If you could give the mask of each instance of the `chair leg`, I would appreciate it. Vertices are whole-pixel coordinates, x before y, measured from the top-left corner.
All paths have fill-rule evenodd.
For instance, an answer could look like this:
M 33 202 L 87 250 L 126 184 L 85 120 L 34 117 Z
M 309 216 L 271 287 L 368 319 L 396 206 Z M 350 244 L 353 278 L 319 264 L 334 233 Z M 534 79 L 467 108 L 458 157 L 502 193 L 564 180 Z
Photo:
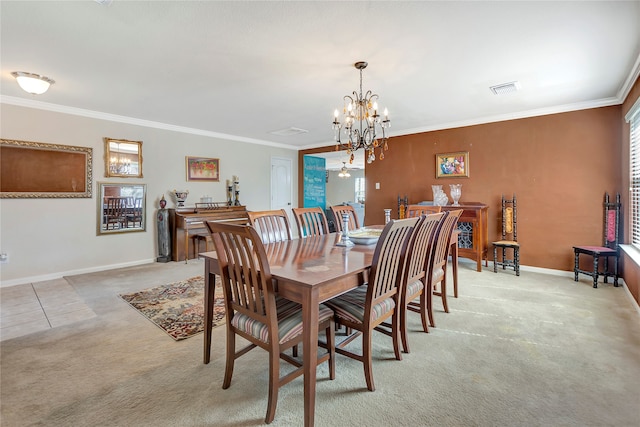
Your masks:
M 429 324 L 431 327 L 435 327 L 435 323 L 433 313 L 433 296 L 432 287 L 430 286 L 425 286 L 425 288 L 424 292 L 426 292 L 427 311 L 429 320 Z
M 579 252 L 576 250 L 574 250 L 575 254 L 574 265 L 574 281 L 578 281 L 578 277 L 579 259 Z
M 222 389 L 227 389 L 230 385 L 233 373 L 235 360 L 235 334 L 233 330 L 229 327 L 227 327 L 227 340 L 226 359 L 225 372 Z
M 265 419 L 265 423 L 268 424 L 274 420 L 276 410 L 279 386 L 279 363 L 280 357 L 277 349 L 270 351 L 269 357 L 269 387 L 267 411 Z
M 514 248 L 514 261 L 516 273 L 516 277 L 520 275 L 520 265 L 519 252 L 519 248 Z
M 593 282 L 593 288 L 597 288 L 598 274 L 598 266 L 599 258 L 597 254 L 596 253 L 593 257 L 594 263 Z
M 407 325 L 406 327 L 407 319 L 407 303 L 403 303 L 400 308 L 400 333 L 403 351 L 406 353 L 410 352 L 407 335 Z
M 372 367 L 372 353 L 371 330 L 363 331 L 362 337 L 363 359 L 364 373 L 367 385 L 367 389 L 370 391 L 375 391 L 375 387 L 373 378 Z
M 452 270 L 453 276 L 454 296 L 456 298 L 458 298 L 458 245 L 456 241 L 451 245 L 452 255 Z
M 394 310 L 394 314 L 392 316 L 392 337 L 394 349 L 395 356 L 397 360 L 402 360 L 402 355 L 400 349 L 400 339 L 399 320 L 399 316 L 400 310 Z
M 618 287 L 619 286 L 618 281 L 618 258 L 616 255 L 614 258 L 615 265 L 614 263 L 614 287 Z
M 505 257 L 506 259 L 506 247 L 502 247 L 502 258 L 501 263 L 502 261 L 502 266 L 503 270 L 506 270 Z
M 494 256 L 494 273 L 497 273 L 497 260 L 498 262 L 497 253 L 497 246 L 494 246 L 493 250 Z

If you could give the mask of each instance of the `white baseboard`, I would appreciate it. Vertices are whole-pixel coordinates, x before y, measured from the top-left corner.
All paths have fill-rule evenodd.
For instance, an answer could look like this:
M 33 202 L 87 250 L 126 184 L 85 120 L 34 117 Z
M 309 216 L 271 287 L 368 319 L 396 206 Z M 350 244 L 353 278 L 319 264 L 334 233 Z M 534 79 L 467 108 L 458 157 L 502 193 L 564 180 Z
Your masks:
M 57 279 L 67 276 L 90 273 L 114 269 L 135 266 L 156 262 L 156 259 L 143 259 L 145 260 L 140 260 L 123 263 L 99 266 L 82 269 L 72 270 L 61 272 L 57 272 L 49 274 L 37 276 L 25 277 L 17 279 L 2 281 L 0 281 L 0 288 L 2 288 L 24 284 Z

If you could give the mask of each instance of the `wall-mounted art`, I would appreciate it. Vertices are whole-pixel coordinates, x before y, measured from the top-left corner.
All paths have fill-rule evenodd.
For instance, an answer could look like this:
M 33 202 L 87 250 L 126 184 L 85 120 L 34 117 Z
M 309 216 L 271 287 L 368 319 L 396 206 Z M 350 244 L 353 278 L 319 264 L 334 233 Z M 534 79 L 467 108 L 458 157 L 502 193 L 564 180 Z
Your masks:
M 186 157 L 186 161 L 187 181 L 208 181 L 219 182 L 219 159 L 215 158 Z
M 105 144 L 105 177 L 138 178 L 142 178 L 142 141 L 133 141 L 118 139 L 104 138 Z
M 146 184 L 129 184 L 105 182 L 98 182 L 99 194 L 97 200 L 97 235 L 142 231 L 146 231 Z
M 92 198 L 92 148 L 13 140 L 0 139 L 0 198 Z
M 436 178 L 446 178 L 469 177 L 469 152 L 456 152 L 450 153 L 436 154 Z

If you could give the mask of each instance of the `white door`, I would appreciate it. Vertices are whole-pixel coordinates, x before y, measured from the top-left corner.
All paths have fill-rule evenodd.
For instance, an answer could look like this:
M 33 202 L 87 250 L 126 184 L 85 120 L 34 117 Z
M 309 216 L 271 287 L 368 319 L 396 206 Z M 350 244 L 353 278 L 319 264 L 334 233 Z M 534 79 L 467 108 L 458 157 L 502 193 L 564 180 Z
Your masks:
M 271 209 L 285 209 L 291 220 L 292 196 L 292 164 L 291 159 L 284 158 L 272 157 L 271 162 Z

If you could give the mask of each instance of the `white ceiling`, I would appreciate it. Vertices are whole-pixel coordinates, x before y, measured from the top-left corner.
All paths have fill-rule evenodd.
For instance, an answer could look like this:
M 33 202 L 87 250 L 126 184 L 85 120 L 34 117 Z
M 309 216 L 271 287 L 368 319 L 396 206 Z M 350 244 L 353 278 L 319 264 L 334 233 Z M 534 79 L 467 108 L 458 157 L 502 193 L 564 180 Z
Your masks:
M 392 121 L 391 136 L 621 103 L 638 74 L 640 49 L 640 1 L 508 2 L 330 1 L 208 1 L 170 1 L 160 2 L 115 0 L 108 6 L 92 1 L 0 1 L 1 102 L 226 138 L 298 149 L 332 144 L 331 123 L 333 110 L 342 105 L 342 97 L 357 89 L 359 76 L 352 63 L 363 60 L 370 64 L 364 72 L 364 88 L 379 93 L 381 107 L 388 107 Z M 57 81 L 45 95 L 33 96 L 21 91 L 10 74 L 13 70 L 40 73 Z M 521 91 L 503 96 L 493 95 L 489 86 L 519 80 Z M 292 127 L 309 131 L 295 136 L 278 136 L 269 132 Z

